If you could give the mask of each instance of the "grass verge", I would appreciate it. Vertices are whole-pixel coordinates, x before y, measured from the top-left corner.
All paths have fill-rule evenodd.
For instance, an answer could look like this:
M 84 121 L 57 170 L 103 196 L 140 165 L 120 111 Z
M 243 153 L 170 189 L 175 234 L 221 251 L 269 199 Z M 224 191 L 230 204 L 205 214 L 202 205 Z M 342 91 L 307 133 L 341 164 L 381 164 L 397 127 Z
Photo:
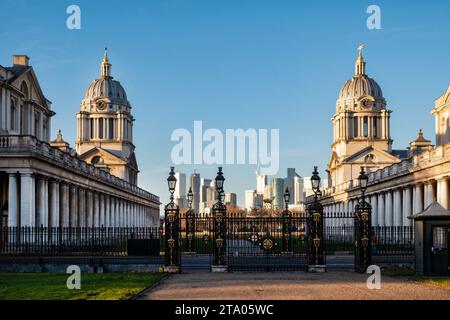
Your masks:
M 81 273 L 81 290 L 69 290 L 66 285 L 69 274 L 41 273 L 0 273 L 0 300 L 89 300 L 120 300 L 129 299 L 144 289 L 153 285 L 160 281 L 165 275 L 161 273 L 113 273 L 93 274 Z

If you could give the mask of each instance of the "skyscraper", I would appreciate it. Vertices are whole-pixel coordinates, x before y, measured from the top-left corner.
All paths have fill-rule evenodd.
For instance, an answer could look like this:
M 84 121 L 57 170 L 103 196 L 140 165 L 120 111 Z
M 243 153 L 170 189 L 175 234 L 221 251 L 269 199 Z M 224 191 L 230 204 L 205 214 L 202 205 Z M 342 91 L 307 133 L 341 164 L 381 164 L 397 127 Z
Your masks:
M 254 200 L 256 191 L 254 190 L 246 190 L 245 193 L 245 208 L 247 211 L 251 211 L 254 207 Z
M 280 178 L 274 178 L 272 181 L 272 190 L 274 199 L 273 202 L 273 209 L 275 209 L 275 210 L 284 208 L 284 197 L 283 199 L 284 191 L 284 179 Z
M 289 204 L 295 204 L 295 192 L 296 194 L 295 185 L 295 179 L 296 177 L 300 178 L 300 177 L 296 172 L 295 168 L 288 168 L 287 171 L 287 176 L 285 180 L 285 187 L 287 187 L 289 191 L 291 196 L 290 199 Z
M 203 178 L 199 181 L 201 181 L 200 186 L 200 203 L 204 203 L 207 202 L 207 188 L 211 186 L 212 179 L 207 179 Z
M 190 181 L 190 187 L 192 188 L 193 198 L 193 208 L 194 212 L 198 214 L 199 213 L 200 203 L 200 174 L 195 171 L 191 174 Z
M 258 171 L 256 171 L 256 192 L 259 194 L 264 194 L 264 190 L 266 185 L 267 185 L 267 176 L 265 175 L 260 175 Z
M 225 196 L 225 204 L 230 204 L 236 206 L 237 206 L 237 197 L 236 193 L 226 193 Z
M 185 208 L 188 206 L 186 196 L 186 174 L 177 172 L 176 171 L 175 175 L 177 182 L 174 195 L 175 203 L 181 208 Z
M 302 203 L 303 201 L 303 180 L 301 177 L 297 176 L 295 177 L 294 178 L 294 194 L 291 194 L 291 198 L 294 198 L 294 200 L 293 204 L 298 205 Z

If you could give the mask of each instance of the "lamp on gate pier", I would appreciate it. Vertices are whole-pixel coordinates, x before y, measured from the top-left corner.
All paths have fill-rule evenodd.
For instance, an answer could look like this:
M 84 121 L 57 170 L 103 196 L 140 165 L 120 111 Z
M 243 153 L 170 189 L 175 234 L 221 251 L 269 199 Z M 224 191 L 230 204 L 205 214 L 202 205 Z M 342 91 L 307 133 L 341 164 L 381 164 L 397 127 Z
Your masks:
M 171 195 L 171 197 L 170 199 L 172 203 L 174 199 L 173 195 L 175 191 L 177 180 L 175 176 L 174 167 L 171 167 L 171 172 L 170 170 L 169 176 L 167 179 L 169 191 Z
M 365 190 L 366 192 L 368 181 L 368 177 L 365 172 L 364 167 L 361 167 L 361 169 L 359 177 L 358 177 L 360 189 L 362 194 L 362 198 L 364 201 Z

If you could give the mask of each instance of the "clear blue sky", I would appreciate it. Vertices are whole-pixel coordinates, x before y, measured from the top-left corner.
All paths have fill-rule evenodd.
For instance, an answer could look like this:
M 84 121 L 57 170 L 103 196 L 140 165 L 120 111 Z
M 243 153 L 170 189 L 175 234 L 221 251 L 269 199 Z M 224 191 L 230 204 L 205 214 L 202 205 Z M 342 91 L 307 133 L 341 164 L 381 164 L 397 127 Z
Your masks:
M 389 108 L 393 110 L 391 125 L 395 148 L 404 148 L 416 136 L 418 128 L 423 128 L 426 137 L 434 139 L 434 120 L 430 114 L 434 99 L 443 93 L 450 82 L 450 1 L 262 1 L 165 0 L 139 1 L 0 1 L 0 64 L 10 66 L 12 53 L 28 54 L 45 93 L 52 102 L 56 115 L 52 122 L 53 134 L 60 127 L 66 140 L 73 143 L 76 132 L 76 113 L 85 90 L 92 80 L 97 77 L 104 47 L 108 47 L 113 76 L 126 88 L 136 118 L 134 130 L 135 143 L 140 171 L 140 185 L 167 200 L 166 178 L 170 164 L 171 132 L 178 127 L 192 129 L 194 120 L 202 120 L 206 128 L 280 128 L 281 166 L 279 176 L 284 177 L 286 167 L 295 167 L 302 176 L 310 175 L 313 165 L 318 165 L 323 177 L 332 139 L 331 119 L 340 87 L 353 73 L 358 44 L 365 43 L 366 70 L 381 86 Z M 236 192 L 242 205 L 244 189 L 255 188 L 254 166 L 225 166 L 226 192 Z M 66 7 L 74 3 L 81 7 L 82 30 L 66 29 Z M 370 30 L 366 28 L 367 8 L 371 4 L 380 5 L 382 15 L 382 30 Z M 197 167 L 202 176 L 215 177 L 216 167 Z M 193 172 L 194 165 L 177 168 L 183 172 Z

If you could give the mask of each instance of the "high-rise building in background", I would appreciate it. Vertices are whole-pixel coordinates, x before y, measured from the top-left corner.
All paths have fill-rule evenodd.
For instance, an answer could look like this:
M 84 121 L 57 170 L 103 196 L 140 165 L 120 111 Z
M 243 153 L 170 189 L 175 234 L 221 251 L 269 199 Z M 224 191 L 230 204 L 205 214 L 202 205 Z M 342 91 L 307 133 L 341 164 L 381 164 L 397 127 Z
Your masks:
M 211 186 L 212 179 L 207 179 L 203 178 L 201 179 L 200 188 L 200 203 L 202 203 L 207 201 L 207 188 Z
M 261 175 L 257 170 L 256 175 L 256 192 L 259 194 L 264 194 L 264 191 L 267 184 L 267 179 L 268 181 L 267 175 Z
M 181 208 L 187 208 L 188 206 L 186 195 L 187 194 L 186 189 L 186 174 L 177 172 L 176 171 L 175 175 L 177 182 L 174 194 L 174 200 L 177 205 Z
M 237 206 L 237 197 L 236 193 L 226 193 L 225 196 L 225 204 L 230 204 L 234 206 Z
M 289 191 L 291 196 L 290 199 L 289 204 L 295 204 L 295 194 L 300 191 L 296 190 L 295 189 L 295 179 L 298 178 L 302 178 L 296 173 L 296 169 L 294 168 L 288 168 L 287 171 L 287 176 L 285 180 L 285 188 L 287 187 Z
M 256 190 L 246 190 L 245 193 L 245 208 L 247 211 L 251 211 L 255 206 L 255 198 Z
M 192 206 L 195 213 L 199 213 L 200 205 L 200 174 L 195 171 L 191 174 L 190 181 L 190 187 L 192 188 L 193 198 L 193 202 Z
M 291 195 L 291 198 L 294 198 L 294 200 L 293 204 L 297 205 L 302 203 L 304 198 L 303 197 L 303 193 L 304 189 L 303 180 L 300 176 L 296 176 L 294 179 L 294 194 Z
M 284 180 L 286 179 L 278 178 L 274 178 L 272 181 L 272 186 L 273 204 L 273 209 L 277 210 L 278 209 L 283 209 L 284 207 L 284 196 L 283 198 L 284 192 Z

